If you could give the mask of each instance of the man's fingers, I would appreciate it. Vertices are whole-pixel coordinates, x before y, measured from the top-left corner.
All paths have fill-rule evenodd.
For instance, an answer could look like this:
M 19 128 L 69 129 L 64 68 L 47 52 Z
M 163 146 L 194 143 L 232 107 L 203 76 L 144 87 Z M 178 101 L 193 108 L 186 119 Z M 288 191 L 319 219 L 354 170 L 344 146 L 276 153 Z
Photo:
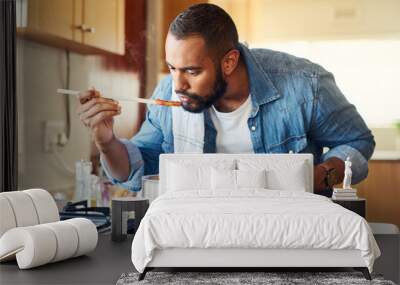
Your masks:
M 88 119 L 81 119 L 81 120 L 83 123 L 85 127 L 89 127 L 90 120 Z
M 102 105 L 97 105 L 92 108 L 86 112 L 81 114 L 80 117 L 81 121 L 82 120 L 90 119 L 98 114 L 98 113 L 110 111 L 115 111 L 119 113 L 121 112 L 121 108 L 118 106 L 116 106 L 108 104 L 104 104 Z
M 101 95 L 99 91 L 93 88 L 90 90 L 94 93 L 94 97 L 96 98 L 101 97 Z
M 106 112 L 101 112 L 92 117 L 89 122 L 88 126 L 91 128 L 93 128 L 105 120 L 110 119 L 115 116 L 120 114 L 120 112 L 116 111 L 104 111 Z
M 83 104 L 89 101 L 93 98 L 97 98 L 101 97 L 101 93 L 93 88 L 92 89 L 81 92 L 78 98 L 79 98 L 80 103 Z
M 94 92 L 91 90 L 86 90 L 88 91 L 84 91 L 80 93 L 78 98 L 80 102 L 80 104 L 84 104 L 85 103 L 94 97 Z
M 80 119 L 85 126 L 93 129 L 97 125 L 103 121 L 111 119 L 115 116 L 121 114 L 121 108 L 116 100 L 108 98 L 101 97 L 101 93 L 93 88 L 92 89 L 82 92 L 79 96 L 80 105 L 78 106 L 77 111 L 80 117 Z
M 77 112 L 79 115 L 84 113 L 86 112 L 95 106 L 102 105 L 106 105 L 118 107 L 118 102 L 112 99 L 99 97 L 100 98 L 95 98 L 90 100 L 85 103 L 80 105 L 77 110 Z

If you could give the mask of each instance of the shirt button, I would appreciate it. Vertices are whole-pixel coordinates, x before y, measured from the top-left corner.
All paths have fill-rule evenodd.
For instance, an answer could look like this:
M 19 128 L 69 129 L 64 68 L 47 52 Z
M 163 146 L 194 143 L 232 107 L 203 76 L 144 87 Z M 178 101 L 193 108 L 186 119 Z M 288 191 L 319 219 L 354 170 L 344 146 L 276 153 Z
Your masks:
M 256 130 L 256 126 L 252 125 L 254 126 L 251 126 L 251 130 L 254 131 Z

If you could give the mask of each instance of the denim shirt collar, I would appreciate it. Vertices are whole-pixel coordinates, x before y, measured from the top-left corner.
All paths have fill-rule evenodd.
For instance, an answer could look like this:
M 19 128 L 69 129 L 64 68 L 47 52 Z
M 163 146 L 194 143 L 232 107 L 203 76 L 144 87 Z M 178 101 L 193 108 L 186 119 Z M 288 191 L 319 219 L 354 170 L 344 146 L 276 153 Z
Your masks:
M 266 72 L 264 72 L 260 66 L 260 64 L 254 56 L 246 46 L 240 43 L 238 48 L 243 58 L 247 68 L 249 80 L 250 92 L 252 99 L 253 109 L 249 117 L 253 117 L 257 114 L 260 105 L 271 102 L 277 99 L 281 96 Z

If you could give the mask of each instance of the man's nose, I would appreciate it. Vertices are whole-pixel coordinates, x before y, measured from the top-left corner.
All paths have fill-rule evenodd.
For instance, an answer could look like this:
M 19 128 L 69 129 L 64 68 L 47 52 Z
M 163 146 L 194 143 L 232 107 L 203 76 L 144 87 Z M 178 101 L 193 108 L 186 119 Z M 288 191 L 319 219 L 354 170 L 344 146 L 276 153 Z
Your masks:
M 189 89 L 189 85 L 188 83 L 181 72 L 176 72 L 173 77 L 174 85 L 176 91 L 185 91 Z

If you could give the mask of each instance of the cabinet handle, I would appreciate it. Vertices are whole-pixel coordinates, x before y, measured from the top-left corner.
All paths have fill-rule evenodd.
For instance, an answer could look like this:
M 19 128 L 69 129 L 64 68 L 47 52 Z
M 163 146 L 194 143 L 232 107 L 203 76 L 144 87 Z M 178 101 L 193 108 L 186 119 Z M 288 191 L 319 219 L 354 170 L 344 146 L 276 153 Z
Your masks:
M 95 32 L 95 28 L 94 27 L 90 27 L 84 24 L 77 26 L 77 29 L 81 30 L 82 32 L 93 33 Z

